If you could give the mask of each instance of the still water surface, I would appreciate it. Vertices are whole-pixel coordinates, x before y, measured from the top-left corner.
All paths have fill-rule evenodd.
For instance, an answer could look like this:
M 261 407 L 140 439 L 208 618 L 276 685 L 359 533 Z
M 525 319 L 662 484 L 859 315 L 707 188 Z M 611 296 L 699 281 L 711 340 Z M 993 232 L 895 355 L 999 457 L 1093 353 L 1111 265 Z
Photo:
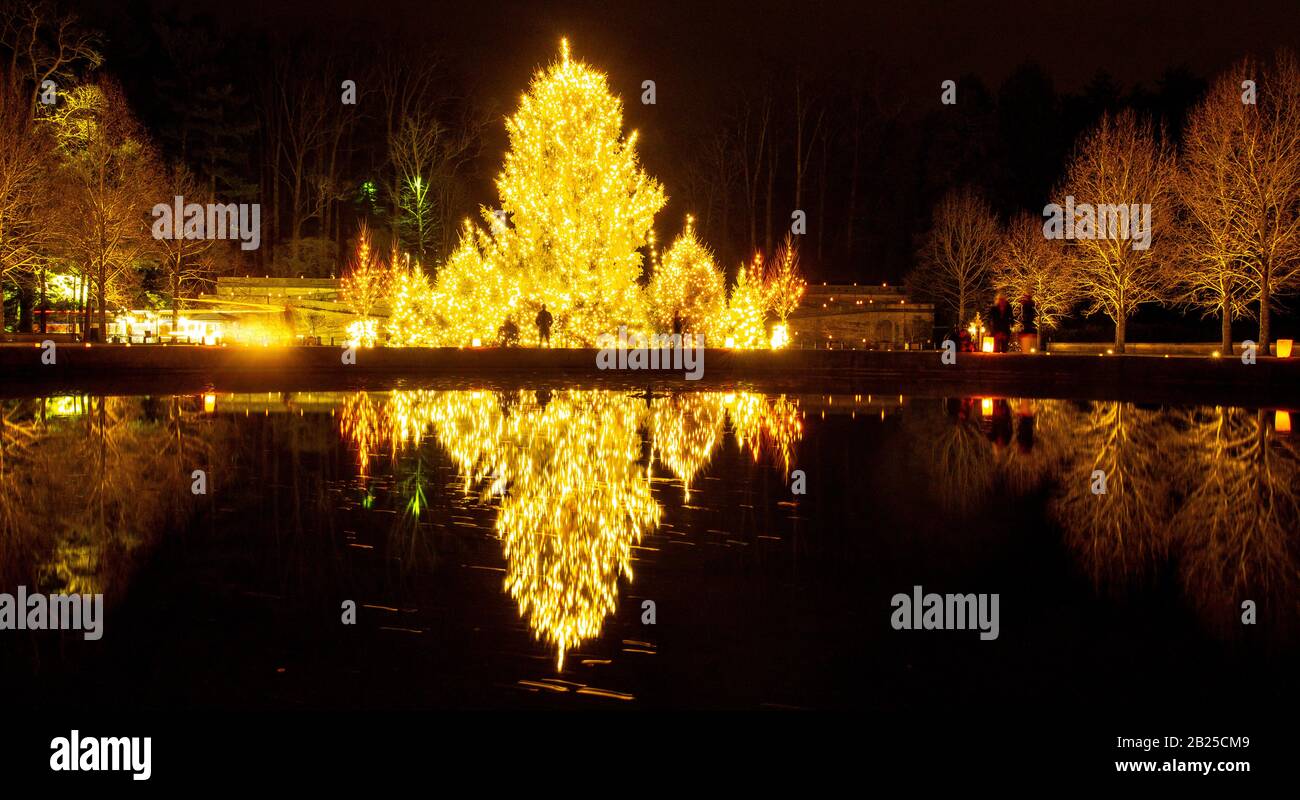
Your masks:
M 861 708 L 888 711 L 951 709 L 1167 710 L 1192 697 L 1209 704 L 1292 704 L 1300 613 L 1300 449 L 1283 414 L 1269 410 L 1011 398 L 779 395 L 743 391 L 663 393 L 500 387 L 487 389 L 136 397 L 64 396 L 0 401 L 0 591 L 103 592 L 108 612 L 101 642 L 68 633 L 0 631 L 0 676 L 28 688 L 18 706 L 90 708 L 733 707 Z M 1000 594 L 1000 636 L 983 642 L 975 631 L 895 631 L 890 624 L 893 595 L 923 591 Z M 1255 625 L 1241 623 L 1246 599 L 1258 609 Z M 1210 686 L 1244 686 L 1241 694 L 1203 692 Z M 345 601 L 356 603 L 355 624 L 343 624 Z M 204 471 L 207 493 L 195 495 L 195 469 Z M 1106 494 L 1094 494 L 1096 470 L 1106 473 Z M 801 470 L 806 494 L 791 491 Z

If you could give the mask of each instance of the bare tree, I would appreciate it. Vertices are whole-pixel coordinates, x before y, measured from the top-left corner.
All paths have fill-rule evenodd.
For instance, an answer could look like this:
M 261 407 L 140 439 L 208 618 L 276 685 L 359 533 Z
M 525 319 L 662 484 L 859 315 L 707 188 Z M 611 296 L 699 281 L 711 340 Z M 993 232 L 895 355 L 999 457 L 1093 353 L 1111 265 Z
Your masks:
M 976 308 L 983 301 L 989 284 L 989 273 L 1000 239 L 999 225 L 988 203 L 969 187 L 950 191 L 944 196 L 935 210 L 933 224 L 918 253 L 918 265 L 907 281 L 919 296 L 928 296 L 945 305 L 955 314 L 955 324 L 962 325 L 966 322 L 968 309 Z
M 7 68 L 0 65 L 0 287 L 21 272 L 30 272 L 41 260 L 41 244 L 46 237 L 47 228 L 42 217 L 49 186 L 48 165 L 52 147 L 44 128 L 36 126 L 32 119 L 24 88 L 17 82 L 9 80 Z M 0 333 L 4 328 L 4 307 L 0 301 Z
M 750 242 L 750 253 L 758 250 L 758 196 L 765 169 L 772 112 L 772 102 L 770 97 L 764 97 L 756 109 L 751 99 L 746 99 L 737 127 L 739 132 L 737 154 L 739 159 L 749 218 Z
M 808 89 L 800 79 L 796 76 L 795 89 L 795 185 L 794 208 L 803 209 L 802 200 L 805 175 L 814 147 L 821 137 L 826 110 L 824 104 L 819 104 L 808 97 Z M 813 105 L 820 105 L 812 129 L 808 132 L 809 120 Z
M 1124 353 L 1126 322 L 1142 303 L 1161 300 L 1164 275 L 1159 268 L 1161 233 L 1171 221 L 1169 199 L 1174 177 L 1174 159 L 1167 145 L 1158 140 L 1149 122 L 1140 122 L 1130 110 L 1115 116 L 1104 114 L 1099 125 L 1080 140 L 1067 171 L 1067 176 L 1057 195 L 1061 197 L 1073 196 L 1078 204 L 1150 207 L 1151 243 L 1144 249 L 1131 235 L 1131 230 L 1095 219 L 1092 239 L 1077 235 L 1068 250 L 1079 272 L 1085 297 L 1091 302 L 1084 313 L 1103 313 L 1115 323 L 1115 351 Z
M 1241 236 L 1240 209 L 1249 184 L 1240 157 L 1242 145 L 1253 125 L 1254 110 L 1241 101 L 1237 74 L 1255 74 L 1245 62 L 1214 83 L 1204 101 L 1192 111 L 1184 130 L 1183 153 L 1173 186 L 1177 202 L 1178 224 L 1175 229 L 1178 257 L 1166 261 L 1172 301 L 1180 305 L 1202 311 L 1205 316 L 1219 315 L 1221 322 L 1221 352 L 1232 352 L 1231 320 L 1249 315 L 1253 282 L 1247 265 L 1250 253 L 1246 240 Z
M 386 50 L 375 71 L 380 95 L 387 167 L 383 183 L 390 215 L 389 223 L 391 242 L 401 244 L 424 263 L 432 263 L 449 252 L 459 229 L 456 220 L 463 198 L 463 172 L 481 153 L 483 132 L 490 121 L 484 109 L 444 91 L 445 81 L 440 81 L 441 65 L 422 54 L 413 59 L 408 51 L 392 48 Z
M 211 282 L 220 252 L 216 240 L 210 238 L 194 239 L 177 236 L 170 239 L 165 238 L 156 240 L 155 248 L 161 259 L 164 289 L 170 300 L 173 330 L 179 323 L 180 303 L 185 296 Z M 189 202 L 204 204 L 213 200 L 184 165 L 179 164 L 166 172 L 165 181 L 169 197 L 182 196 Z
M 1258 110 L 1244 134 L 1237 167 L 1243 174 L 1245 188 L 1237 202 L 1239 233 L 1250 254 L 1246 262 L 1257 293 L 1259 313 L 1259 347 L 1267 353 L 1271 341 L 1270 316 L 1277 295 L 1295 290 L 1300 284 L 1300 122 L 1300 67 L 1293 53 L 1284 51 L 1278 53 L 1262 77 L 1258 104 L 1250 107 Z
M 79 68 L 97 69 L 103 61 L 98 34 L 81 27 L 76 15 L 59 11 L 44 0 L 8 3 L 0 12 L 0 45 L 8 51 L 8 79 L 25 84 L 28 113 L 33 116 L 46 79 L 52 81 L 60 88 L 66 88 L 75 81 Z
M 1068 259 L 1060 242 L 1045 237 L 1042 228 L 1042 219 L 1022 212 L 1009 223 L 1005 235 L 993 258 L 992 275 L 994 288 L 1012 297 L 1028 296 L 1034 299 L 1038 325 L 1044 329 L 1054 328 L 1064 316 L 1068 315 L 1083 296 L 1081 281 L 1072 261 Z
M 299 259 L 299 248 L 304 225 L 308 220 L 319 218 L 329 198 L 320 190 L 319 167 L 329 134 L 327 88 L 316 69 L 303 69 L 300 59 L 285 56 L 277 60 L 275 72 L 277 114 L 282 121 L 280 144 L 283 157 L 280 177 L 288 184 L 290 221 L 289 229 L 290 260 L 296 263 Z
M 131 112 L 119 85 L 107 79 L 79 87 L 65 94 L 49 118 L 60 152 L 61 201 L 55 221 L 66 255 L 77 263 L 94 293 L 100 332 L 106 331 L 108 302 L 126 300 L 123 293 L 134 280 L 134 260 L 154 243 L 149 231 L 149 212 L 161 194 L 155 169 L 156 154 Z M 90 322 L 87 304 L 87 328 Z

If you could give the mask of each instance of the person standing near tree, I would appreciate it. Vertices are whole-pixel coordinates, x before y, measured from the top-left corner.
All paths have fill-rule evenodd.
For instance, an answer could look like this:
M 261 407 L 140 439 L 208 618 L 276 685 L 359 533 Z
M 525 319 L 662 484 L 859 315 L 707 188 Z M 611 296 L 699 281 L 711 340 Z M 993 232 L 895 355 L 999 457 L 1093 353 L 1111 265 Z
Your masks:
M 1038 347 L 1038 333 L 1036 323 L 1037 314 L 1035 301 L 1031 295 L 1026 293 L 1019 299 L 1022 330 L 1020 334 L 1020 348 L 1023 353 L 1037 352 Z
M 539 347 L 543 346 L 550 347 L 550 330 L 553 320 L 552 316 L 543 304 L 536 318 L 536 323 L 539 333 Z
M 1013 314 L 1010 304 L 1002 293 L 998 293 L 994 304 L 988 312 L 988 319 L 989 329 L 994 337 L 994 352 L 1003 353 L 1007 352 L 1013 321 Z

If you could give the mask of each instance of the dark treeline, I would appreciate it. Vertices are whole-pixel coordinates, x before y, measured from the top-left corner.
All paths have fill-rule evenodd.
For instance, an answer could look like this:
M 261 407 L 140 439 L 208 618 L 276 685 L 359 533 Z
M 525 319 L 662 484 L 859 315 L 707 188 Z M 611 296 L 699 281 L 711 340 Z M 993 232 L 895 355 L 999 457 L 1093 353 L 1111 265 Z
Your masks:
M 500 115 L 472 92 L 454 64 L 414 30 L 324 30 L 306 23 L 301 30 L 234 29 L 210 15 L 152 11 L 121 26 L 106 38 L 106 68 L 143 61 L 149 68 L 124 68 L 120 74 L 127 94 L 166 157 L 184 162 L 217 200 L 262 203 L 262 245 L 243 266 L 252 272 L 288 276 L 335 276 L 360 219 L 367 218 L 386 248 L 394 245 L 433 266 L 455 245 L 459 219 L 473 212 L 481 198 L 480 160 L 487 123 Z
M 773 253 L 798 208 L 807 214 L 804 263 L 814 281 L 898 281 L 910 269 L 917 237 L 930 225 L 930 210 L 949 187 L 972 183 L 1005 215 L 1043 207 L 1076 138 L 1108 111 L 1131 107 L 1152 115 L 1176 138 L 1186 112 L 1204 91 L 1205 81 L 1185 68 L 1171 68 L 1152 86 L 1125 86 L 1103 71 L 1079 92 L 1058 92 L 1048 69 L 1028 61 L 994 87 L 975 74 L 957 78 L 958 104 L 941 106 L 939 85 L 923 95 L 879 57 L 864 56 L 814 70 L 770 60 L 758 71 L 730 76 L 723 92 L 704 85 L 698 97 L 660 109 L 641 108 L 641 83 L 610 74 L 641 134 L 647 167 L 666 184 L 672 203 L 659 221 L 662 242 L 676 233 L 686 212 L 697 214 L 702 235 L 731 271 L 756 250 Z M 503 149 L 502 116 L 513 111 L 488 92 L 476 92 L 476 63 L 482 55 L 440 45 L 423 30 L 320 31 L 235 30 L 209 16 L 169 16 L 141 9 L 149 18 L 114 16 L 122 28 L 108 35 L 106 69 L 121 75 L 128 95 L 167 155 L 183 160 L 223 200 L 261 200 L 265 242 L 247 269 L 268 274 L 333 274 L 361 215 L 431 265 L 455 245 L 456 222 L 492 200 L 491 183 Z M 402 181 L 416 175 L 435 186 L 421 205 Z M 357 105 L 342 104 L 343 79 L 357 81 Z M 552 43 L 539 38 L 534 60 L 550 59 Z
M 747 47 L 742 33 L 697 53 L 692 44 L 740 22 L 778 37 L 786 23 L 775 11 L 751 20 L 716 19 L 680 44 L 658 37 L 628 48 L 636 32 L 608 33 L 618 15 L 610 9 L 573 19 L 526 5 L 508 4 L 495 15 L 453 6 L 395 3 L 393 10 L 334 3 L 232 6 L 147 0 L 106 3 L 49 2 L 49 19 L 70 10 L 96 39 L 99 58 L 78 66 L 79 79 L 116 81 L 167 171 L 185 166 L 198 193 L 217 202 L 258 202 L 262 208 L 261 247 L 212 259 L 215 272 L 322 277 L 340 273 L 359 223 L 367 220 L 379 247 L 409 252 L 432 272 L 456 243 L 460 221 L 497 197 L 492 184 L 505 148 L 504 116 L 512 112 L 533 68 L 554 56 L 559 34 L 576 26 L 575 54 L 609 73 L 611 88 L 623 98 L 626 124 L 640 132 L 639 148 L 648 170 L 664 182 L 671 202 L 656 221 L 659 242 L 671 241 L 688 212 L 730 275 L 757 250 L 772 254 L 800 209 L 808 220 L 800 260 L 811 281 L 899 283 L 915 266 L 917 249 L 939 199 L 953 186 L 973 186 L 1005 221 L 1022 212 L 1041 213 L 1076 141 L 1106 113 L 1130 108 L 1148 116 L 1176 148 L 1184 119 L 1205 90 L 1207 75 L 1176 65 L 1143 84 L 1116 77 L 1101 62 L 1093 79 L 1059 89 L 1056 70 L 1028 59 L 1009 71 L 974 63 L 965 75 L 920 74 L 893 53 L 843 43 L 845 32 L 820 51 L 814 38 L 792 48 Z M 11 309 L 29 324 L 39 280 L 17 269 L 3 278 Z M 137 289 L 169 296 L 166 268 L 145 268 Z M 654 106 L 640 102 L 644 77 L 658 78 L 659 98 Z M 957 81 L 957 104 L 942 105 L 939 76 Z M 355 81 L 355 105 L 344 102 L 344 81 Z M 651 19 L 642 8 L 628 26 Z
M 912 265 L 916 237 L 926 230 L 935 201 L 954 184 L 979 187 L 1002 215 L 1042 208 L 1076 138 L 1107 112 L 1129 107 L 1151 114 L 1177 138 L 1182 119 L 1204 90 L 1206 80 L 1183 67 L 1170 68 L 1153 86 L 1128 85 L 1102 71 L 1079 92 L 1060 92 L 1043 66 L 1027 61 L 994 87 L 975 75 L 957 76 L 958 104 L 941 106 L 939 84 L 926 93 L 881 57 L 863 54 L 814 68 L 776 57 L 698 87 L 698 97 L 642 108 L 640 82 L 611 70 L 611 84 L 623 97 L 630 123 L 640 125 L 646 166 L 665 183 L 672 202 L 658 223 L 661 242 L 676 234 L 686 213 L 697 214 L 701 234 L 731 271 L 756 250 L 772 253 L 800 208 L 808 218 L 802 258 L 813 280 L 898 282 Z M 248 269 L 269 274 L 327 275 L 335 271 L 361 216 L 432 266 L 455 244 L 457 221 L 490 201 L 504 141 L 501 118 L 512 111 L 514 98 L 480 88 L 477 71 L 490 67 L 492 54 L 467 51 L 435 27 L 373 26 L 343 31 L 303 20 L 291 30 L 247 20 L 238 28 L 213 16 L 138 4 L 137 14 L 106 16 L 106 69 L 120 76 L 133 104 L 168 156 L 184 160 L 223 199 L 259 200 L 263 205 L 263 244 Z M 422 205 L 402 181 L 417 175 L 436 187 Z M 357 82 L 357 106 L 342 105 L 340 83 L 348 78 Z M 539 34 L 531 60 L 550 59 L 555 44 Z

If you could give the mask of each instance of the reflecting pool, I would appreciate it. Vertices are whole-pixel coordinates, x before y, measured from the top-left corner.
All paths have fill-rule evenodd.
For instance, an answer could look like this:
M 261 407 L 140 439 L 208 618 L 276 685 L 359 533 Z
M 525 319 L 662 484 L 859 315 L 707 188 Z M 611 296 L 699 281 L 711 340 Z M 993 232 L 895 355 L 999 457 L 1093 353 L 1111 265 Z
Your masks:
M 960 708 L 1163 709 L 1209 681 L 1249 683 L 1255 702 L 1291 703 L 1300 616 L 1300 450 L 1284 410 L 1018 398 L 786 395 L 742 390 L 681 392 L 498 385 L 492 388 L 153 396 L 58 396 L 0 401 L 0 592 L 103 593 L 107 613 L 101 641 L 70 632 L 0 630 L 0 675 L 29 687 L 19 706 L 171 708 L 635 707 Z M 936 592 L 999 593 L 1002 624 L 994 642 L 962 630 L 894 630 L 890 599 L 917 586 Z

